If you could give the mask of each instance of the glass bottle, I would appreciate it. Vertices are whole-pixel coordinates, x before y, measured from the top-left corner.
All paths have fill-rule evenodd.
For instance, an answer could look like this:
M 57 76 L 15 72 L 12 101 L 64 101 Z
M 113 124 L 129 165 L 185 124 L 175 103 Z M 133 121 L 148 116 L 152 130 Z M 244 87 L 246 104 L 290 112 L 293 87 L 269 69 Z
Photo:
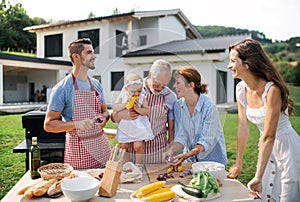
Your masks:
M 29 157 L 30 165 L 30 174 L 32 179 L 35 179 L 40 177 L 39 172 L 38 174 L 38 169 L 40 166 L 41 156 L 40 149 L 37 143 L 37 137 L 32 137 L 32 145 L 30 149 Z

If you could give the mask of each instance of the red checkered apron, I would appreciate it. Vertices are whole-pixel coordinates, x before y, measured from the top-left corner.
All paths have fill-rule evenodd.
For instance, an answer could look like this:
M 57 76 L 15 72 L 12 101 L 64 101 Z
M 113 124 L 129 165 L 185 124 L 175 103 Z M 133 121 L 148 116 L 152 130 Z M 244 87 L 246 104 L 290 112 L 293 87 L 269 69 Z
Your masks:
M 166 134 L 167 130 L 166 125 L 168 119 L 167 118 L 167 108 L 165 102 L 164 96 L 162 96 L 151 94 L 146 94 L 145 96 L 147 100 L 149 107 L 150 112 L 149 114 L 149 118 L 153 132 L 154 136 L 154 139 L 149 141 L 145 142 L 145 155 L 144 162 L 145 164 L 149 164 L 162 163 L 162 154 L 166 151 L 167 141 Z M 132 159 L 135 159 L 135 157 L 132 144 L 130 144 L 129 151 L 132 154 L 130 155 Z
M 65 151 L 64 160 L 65 163 L 69 163 L 71 165 L 76 169 L 80 169 L 101 168 L 105 167 L 106 163 L 110 156 L 111 151 L 110 144 L 107 137 L 104 133 L 103 129 L 99 129 L 94 123 L 94 126 L 89 130 L 82 132 L 80 132 L 75 129 L 66 133 Z M 76 121 L 85 119 L 89 118 L 92 119 L 101 113 L 101 102 L 99 98 L 98 93 L 93 86 L 89 78 L 88 80 L 91 86 L 91 91 L 85 91 L 79 90 L 77 84 L 76 79 L 72 73 L 72 76 L 75 88 L 74 95 L 74 105 L 73 112 L 72 121 Z

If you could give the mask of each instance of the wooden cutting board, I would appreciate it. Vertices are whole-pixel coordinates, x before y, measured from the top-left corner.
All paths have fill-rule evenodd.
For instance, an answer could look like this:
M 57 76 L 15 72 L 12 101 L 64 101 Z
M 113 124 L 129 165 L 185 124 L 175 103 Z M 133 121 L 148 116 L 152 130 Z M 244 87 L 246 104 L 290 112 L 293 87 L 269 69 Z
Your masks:
M 169 165 L 165 164 L 146 164 L 145 166 L 146 170 L 150 183 L 157 182 L 157 178 L 159 174 L 162 174 L 167 173 L 167 169 L 169 168 Z M 173 178 L 167 178 L 166 185 L 164 186 L 168 186 L 170 187 L 178 183 L 178 181 L 182 182 L 184 184 L 188 185 L 191 179 L 192 179 L 192 175 L 187 175 L 183 177 L 179 177 L 179 174 L 182 172 L 172 172 Z M 193 163 L 191 162 L 185 162 L 187 163 L 182 163 L 183 169 L 186 170 L 190 170 Z

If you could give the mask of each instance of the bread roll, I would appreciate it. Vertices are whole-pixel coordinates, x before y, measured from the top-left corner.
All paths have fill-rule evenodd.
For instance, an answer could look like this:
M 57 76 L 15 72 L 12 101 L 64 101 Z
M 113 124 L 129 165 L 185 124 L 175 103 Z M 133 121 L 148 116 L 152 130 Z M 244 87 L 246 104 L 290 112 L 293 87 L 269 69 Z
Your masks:
M 33 195 L 36 196 L 40 196 L 44 195 L 51 186 L 53 184 L 58 181 L 55 179 L 51 179 L 47 181 L 44 181 L 36 186 L 33 190 Z

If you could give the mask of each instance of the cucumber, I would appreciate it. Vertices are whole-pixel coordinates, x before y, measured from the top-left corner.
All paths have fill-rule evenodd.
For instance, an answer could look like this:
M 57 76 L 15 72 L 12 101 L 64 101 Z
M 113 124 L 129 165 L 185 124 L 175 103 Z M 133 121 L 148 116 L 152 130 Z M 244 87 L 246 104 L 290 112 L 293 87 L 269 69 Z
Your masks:
M 203 195 L 202 191 L 199 190 L 189 186 L 182 184 L 184 183 L 178 182 L 181 186 L 182 190 L 186 193 L 190 195 L 198 198 L 202 198 L 203 196 Z

